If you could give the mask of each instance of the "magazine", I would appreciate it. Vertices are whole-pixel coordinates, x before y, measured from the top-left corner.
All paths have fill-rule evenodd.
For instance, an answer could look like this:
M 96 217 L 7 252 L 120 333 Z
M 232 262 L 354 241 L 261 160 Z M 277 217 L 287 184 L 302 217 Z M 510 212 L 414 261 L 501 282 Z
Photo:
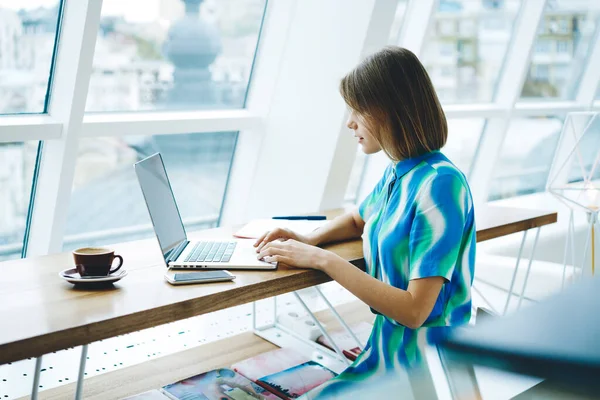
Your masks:
M 336 376 L 336 374 L 324 366 L 306 357 L 291 349 L 277 349 L 234 364 L 231 369 L 227 368 L 218 369 L 197 375 L 165 386 L 158 390 L 143 393 L 127 398 L 127 400 L 163 400 L 167 399 L 184 400 L 282 400 L 295 399 Z
M 249 379 L 256 382 L 262 377 L 276 373 L 309 361 L 309 358 L 290 348 L 280 348 L 275 350 L 269 351 L 250 358 L 232 365 L 232 369 Z
M 170 398 L 165 395 L 159 390 L 152 390 L 150 391 L 144 392 L 139 394 L 122 399 L 123 400 L 169 400 Z
M 224 368 L 211 371 L 185 379 L 175 383 L 167 385 L 162 388 L 163 392 L 173 399 L 182 400 L 220 400 L 224 399 L 239 400 L 274 400 L 279 398 L 267 390 L 230 369 Z
M 306 393 L 312 389 L 337 376 L 337 374 L 317 362 L 309 361 L 304 363 L 274 374 L 260 378 L 257 383 L 276 394 L 285 399 L 295 399 Z

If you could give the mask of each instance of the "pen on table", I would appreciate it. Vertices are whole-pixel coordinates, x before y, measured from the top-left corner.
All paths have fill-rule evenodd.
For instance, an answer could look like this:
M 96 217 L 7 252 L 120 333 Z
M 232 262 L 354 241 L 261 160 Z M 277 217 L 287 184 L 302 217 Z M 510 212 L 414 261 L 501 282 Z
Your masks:
M 318 215 L 313 216 L 275 216 L 271 218 L 273 219 L 286 220 L 326 220 L 326 216 L 320 215 Z

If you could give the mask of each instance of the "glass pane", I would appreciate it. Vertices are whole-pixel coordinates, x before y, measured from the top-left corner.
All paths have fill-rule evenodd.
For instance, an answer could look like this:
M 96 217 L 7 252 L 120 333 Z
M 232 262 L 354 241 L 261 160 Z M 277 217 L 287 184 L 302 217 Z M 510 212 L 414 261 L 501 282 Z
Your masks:
M 358 192 L 362 179 L 363 173 L 365 166 L 367 158 L 365 154 L 362 150 L 362 146 L 358 145 L 354 163 L 351 172 L 344 200 L 347 203 L 356 203 L 357 199 Z
M 590 52 L 590 44 L 596 30 L 600 7 L 596 1 L 553 0 L 547 2 L 538 31 L 531 57 L 531 62 L 528 74 L 521 93 L 521 98 L 555 98 L 569 100 L 574 99 Z
M 486 120 L 482 118 L 456 118 L 452 119 L 448 119 L 448 139 L 446 144 L 442 151 L 465 175 L 469 174 L 471 166 Z
M 190 231 L 216 226 L 219 216 L 237 137 L 237 132 L 219 132 L 195 134 L 143 136 L 128 136 L 121 138 L 91 138 L 81 140 L 78 155 L 74 183 L 69 208 L 64 248 L 66 250 L 84 246 L 99 245 L 149 237 L 154 235 L 146 207 L 133 167 L 134 163 L 157 152 L 162 154 L 167 171 L 185 227 Z
M 168 0 L 145 2 L 142 7 L 139 0 L 104 0 L 103 5 L 101 23 L 96 45 L 93 68 L 85 111 L 122 111 L 224 108 L 240 108 L 244 105 L 266 2 L 266 0 Z
M 392 25 L 390 31 L 389 42 L 392 44 L 396 44 L 399 38 L 401 27 L 403 22 L 406 9 L 409 0 L 398 0 L 398 4 Z
M 0 190 L 0 260 L 20 258 L 22 250 L 28 210 L 38 147 L 38 141 L 17 143 L 0 143 L 0 186 L 3 190 Z
M 3 0 L 0 4 L 0 114 L 41 113 L 46 112 L 46 105 L 60 10 L 60 0 Z
M 511 120 L 498 163 L 496 165 L 490 191 L 489 200 L 493 200 L 527 194 L 545 191 L 549 170 L 554 157 L 563 122 L 563 117 L 550 116 L 545 117 L 515 118 Z
M 472 102 L 492 102 L 507 49 L 511 40 L 515 18 L 518 13 L 521 4 L 520 0 L 493 1 L 489 0 L 478 1 L 470 0 L 440 0 L 432 18 L 421 58 L 433 82 L 441 101 L 445 103 Z

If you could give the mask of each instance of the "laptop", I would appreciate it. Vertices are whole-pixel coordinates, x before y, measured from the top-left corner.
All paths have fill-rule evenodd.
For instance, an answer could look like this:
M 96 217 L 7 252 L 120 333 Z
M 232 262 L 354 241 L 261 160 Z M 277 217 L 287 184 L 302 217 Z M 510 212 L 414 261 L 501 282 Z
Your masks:
M 161 155 L 157 153 L 136 163 L 134 167 L 158 241 L 168 268 L 179 269 L 258 269 L 271 270 L 276 269 L 278 263 L 269 263 L 258 260 L 256 251 L 253 246 L 254 240 L 248 239 L 235 239 L 231 237 L 215 238 L 199 241 L 189 241 L 171 187 Z

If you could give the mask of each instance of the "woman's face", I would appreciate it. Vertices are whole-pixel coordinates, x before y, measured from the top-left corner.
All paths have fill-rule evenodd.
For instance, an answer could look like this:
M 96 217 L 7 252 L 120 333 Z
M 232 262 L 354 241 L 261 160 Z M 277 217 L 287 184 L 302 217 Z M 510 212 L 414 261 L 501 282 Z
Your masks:
M 354 131 L 354 137 L 358 137 L 358 142 L 362 147 L 363 152 L 366 154 L 372 154 L 376 153 L 381 150 L 379 143 L 375 139 L 368 129 L 363 118 L 358 115 L 355 110 L 351 110 L 351 112 L 347 122 L 347 127 Z

